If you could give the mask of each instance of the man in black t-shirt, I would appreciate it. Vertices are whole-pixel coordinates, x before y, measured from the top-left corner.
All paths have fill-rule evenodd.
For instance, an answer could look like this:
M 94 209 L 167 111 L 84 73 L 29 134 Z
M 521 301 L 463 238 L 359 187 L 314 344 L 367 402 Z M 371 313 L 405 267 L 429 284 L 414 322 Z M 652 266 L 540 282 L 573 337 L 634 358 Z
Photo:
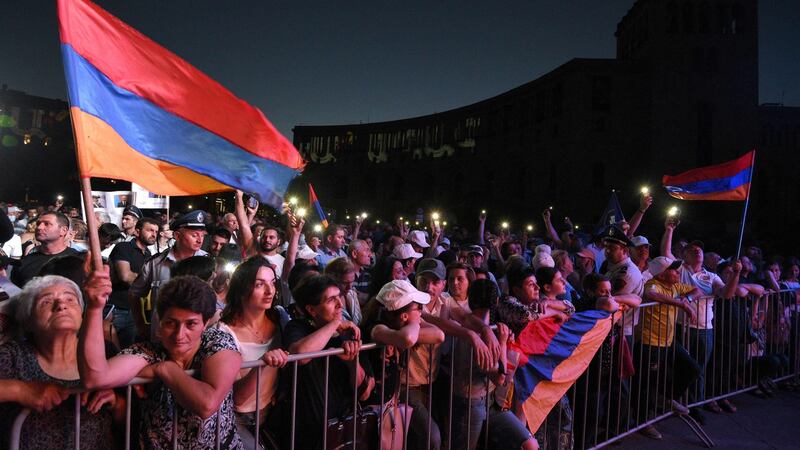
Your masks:
M 35 239 L 41 243 L 23 258 L 20 266 L 15 268 L 11 275 L 11 281 L 16 285 L 21 288 L 32 278 L 39 275 L 42 268 L 54 258 L 79 253 L 75 250 L 68 247 L 67 238 L 69 230 L 69 218 L 62 213 L 55 211 L 49 211 L 39 216 L 35 233 Z
M 312 449 L 320 448 L 322 441 L 322 426 L 326 419 L 341 418 L 353 409 L 353 385 L 358 386 L 359 399 L 366 399 L 374 385 L 374 378 L 368 377 L 361 363 L 357 364 L 355 371 L 351 370 L 352 361 L 357 360 L 361 344 L 359 328 L 353 323 L 342 318 L 343 301 L 339 286 L 331 277 L 324 275 L 315 275 L 302 280 L 292 293 L 298 308 L 303 312 L 303 317 L 294 319 L 288 323 L 284 331 L 283 344 L 291 354 L 320 351 L 324 349 L 342 347 L 345 354 L 329 358 L 328 387 L 328 413 L 324 412 L 325 385 L 325 358 L 300 361 L 297 376 L 296 425 L 295 448 Z M 356 379 L 352 378 L 353 371 Z
M 111 268 L 112 290 L 106 309 L 106 315 L 113 305 L 114 325 L 117 331 L 121 348 L 125 348 L 133 344 L 136 333 L 136 328 L 129 309 L 128 293 L 131 283 L 135 280 L 147 258 L 151 256 L 147 246 L 153 245 L 157 238 L 160 227 L 160 222 L 147 216 L 137 221 L 133 234 L 134 240 L 117 243 L 109 257 L 109 261 Z

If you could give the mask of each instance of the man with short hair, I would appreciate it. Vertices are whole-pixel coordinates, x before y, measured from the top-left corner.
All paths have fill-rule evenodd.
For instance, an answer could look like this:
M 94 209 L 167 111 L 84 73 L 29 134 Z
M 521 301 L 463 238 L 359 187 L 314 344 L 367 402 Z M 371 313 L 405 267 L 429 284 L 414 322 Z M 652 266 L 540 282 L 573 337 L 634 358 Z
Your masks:
M 629 247 L 629 252 L 631 259 L 641 271 L 644 283 L 653 277 L 647 271 L 647 264 L 650 259 L 650 252 L 651 246 L 648 239 L 644 236 L 634 236 L 631 240 L 632 246 Z
M 136 222 L 144 216 L 138 207 L 132 205 L 126 207 L 123 211 L 121 222 L 121 227 L 123 234 L 123 241 L 129 241 L 135 239 Z
M 35 233 L 35 238 L 40 244 L 32 249 L 29 253 L 22 258 L 21 265 L 13 270 L 11 277 L 12 282 L 21 288 L 32 278 L 39 275 L 40 270 L 54 258 L 80 253 L 68 246 L 67 238 L 69 231 L 69 218 L 60 212 L 50 211 L 39 216 Z
M 259 238 L 257 252 L 269 262 L 273 267 L 278 278 L 281 278 L 284 264 L 285 258 L 280 252 L 283 241 L 281 230 L 276 227 L 271 225 L 267 225 L 263 229 Z
M 228 260 L 238 260 L 242 257 L 237 252 L 238 247 L 234 244 L 231 243 L 231 233 L 226 227 L 218 227 L 211 236 L 209 242 L 209 255 L 216 257 L 221 257 Z
M 159 230 L 158 235 L 156 242 L 152 245 L 148 246 L 150 253 L 154 255 L 160 253 L 173 245 L 174 242 L 173 235 L 169 222 L 162 219 L 161 225 Z M 166 218 L 165 213 L 162 217 Z
M 158 320 L 155 313 L 159 287 L 171 279 L 170 269 L 177 262 L 193 256 L 207 256 L 206 252 L 201 249 L 206 232 L 205 220 L 207 213 L 201 210 L 197 210 L 176 218 L 172 225 L 175 241 L 174 245 L 149 259 L 142 267 L 141 271 L 130 286 L 128 297 L 129 304 L 136 326 L 139 338 L 147 339 L 151 337 L 151 329 L 145 319 L 152 320 Z M 142 305 L 142 299 L 149 296 L 149 300 Z
M 363 307 L 368 299 L 369 286 L 371 279 L 370 267 L 372 263 L 372 257 L 373 253 L 371 248 L 367 242 L 363 240 L 357 239 L 350 242 L 348 249 L 349 258 L 355 268 L 356 278 L 353 287 L 357 292 L 359 301 Z
M 681 283 L 678 269 L 683 262 L 664 256 L 660 256 L 650 261 L 647 266 L 654 278 L 647 282 L 644 289 L 645 301 L 656 301 L 659 305 L 643 308 L 640 321 L 641 334 L 633 355 L 644 360 L 636 366 L 652 371 L 641 375 L 643 380 L 650 379 L 671 379 L 671 386 L 667 387 L 665 392 L 659 392 L 659 386 L 653 395 L 646 395 L 639 389 L 640 418 L 647 416 L 648 410 L 652 411 L 659 406 L 667 406 L 679 414 L 688 414 L 689 410 L 677 401 L 698 377 L 701 371 L 699 365 L 675 337 L 677 317 L 680 309 L 692 319 L 696 319 L 692 300 L 702 295 L 697 287 Z M 649 437 L 660 439 L 660 433 L 651 426 L 642 431 Z
M 332 224 L 325 230 L 323 246 L 322 246 L 317 250 L 318 254 L 317 259 L 319 267 L 322 268 L 333 259 L 339 257 L 347 256 L 343 249 L 345 245 L 345 237 L 346 233 L 344 227 Z
M 136 335 L 136 326 L 131 315 L 131 305 L 128 299 L 128 295 L 131 284 L 135 281 L 145 261 L 152 256 L 147 247 L 155 243 L 159 229 L 160 223 L 153 218 L 145 217 L 136 222 L 135 240 L 121 242 L 115 245 L 109 257 L 110 273 L 112 284 L 112 292 L 107 303 L 104 316 L 108 313 L 113 304 L 113 322 L 117 331 L 121 348 L 126 348 L 134 343 Z
M 83 220 L 76 218 L 70 218 L 70 230 L 68 234 L 68 240 L 70 244 L 70 247 L 80 252 L 86 252 L 90 249 L 86 240 L 88 229 L 87 225 Z

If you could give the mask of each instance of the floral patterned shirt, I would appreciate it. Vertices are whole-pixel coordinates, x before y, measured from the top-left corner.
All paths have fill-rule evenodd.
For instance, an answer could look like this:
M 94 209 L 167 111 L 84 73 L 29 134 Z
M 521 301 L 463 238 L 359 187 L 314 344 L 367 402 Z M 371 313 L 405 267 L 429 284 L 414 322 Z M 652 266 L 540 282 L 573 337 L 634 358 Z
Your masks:
M 236 431 L 232 390 L 227 394 L 218 411 L 205 420 L 180 406 L 169 389 L 163 383 L 155 382 L 146 385 L 147 397 L 141 400 L 140 439 L 143 448 L 150 449 L 172 448 L 173 414 L 177 412 L 178 449 L 207 449 L 216 448 L 216 440 L 217 420 L 220 420 L 220 439 L 221 449 L 242 449 L 242 443 Z M 217 328 L 213 327 L 202 332 L 200 347 L 195 355 L 190 368 L 200 371 L 205 360 L 221 350 L 230 350 L 237 351 L 235 340 L 230 334 Z M 168 360 L 168 355 L 161 343 L 143 342 L 122 350 L 121 354 L 143 357 L 149 364 Z

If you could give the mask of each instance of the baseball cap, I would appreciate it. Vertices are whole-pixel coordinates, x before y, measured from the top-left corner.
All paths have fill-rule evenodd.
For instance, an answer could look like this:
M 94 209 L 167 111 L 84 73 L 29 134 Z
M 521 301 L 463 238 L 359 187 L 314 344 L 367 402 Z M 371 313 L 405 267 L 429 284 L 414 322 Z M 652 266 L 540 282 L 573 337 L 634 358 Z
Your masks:
M 446 237 L 442 237 L 440 240 L 440 244 L 449 246 L 451 245 L 451 241 Z
M 409 237 L 409 241 L 423 248 L 427 248 L 431 245 L 427 243 L 424 232 L 420 230 L 415 230 L 410 233 Z
M 402 244 L 395 247 L 391 255 L 395 258 L 403 260 L 411 258 L 416 258 L 418 259 L 424 256 L 420 253 L 416 252 L 410 244 Z
M 590 259 L 593 261 L 597 260 L 595 255 L 592 251 L 587 248 L 582 249 L 576 253 L 576 255 L 585 258 Z
M 702 250 L 704 250 L 704 243 L 701 241 L 696 239 L 689 242 L 688 246 L 696 246 L 698 247 Z
M 318 252 L 313 251 L 309 246 L 305 245 L 300 247 L 297 254 L 297 258 L 306 260 L 310 259 L 314 259 L 318 256 Z
M 660 256 L 655 258 L 648 262 L 648 270 L 653 277 L 656 277 L 661 274 L 667 270 L 672 269 L 677 269 L 682 264 L 682 260 L 676 260 L 669 258 L 665 256 Z
M 123 211 L 123 215 L 130 215 L 136 218 L 137 220 L 142 218 L 143 214 L 141 210 L 137 207 L 132 205 L 126 207 Z
M 466 247 L 467 252 L 470 253 L 478 253 L 482 255 L 483 255 L 483 248 L 479 245 L 470 245 Z
M 631 240 L 632 244 L 633 247 L 637 247 L 641 246 L 646 245 L 650 246 L 649 240 L 644 236 L 634 236 Z
M 534 269 L 537 270 L 541 267 L 555 267 L 555 263 L 551 255 L 547 253 L 542 252 L 536 254 L 533 259 L 531 264 Z
M 197 210 L 186 214 L 176 219 L 171 225 L 171 229 L 176 230 L 180 228 L 185 228 L 206 229 L 205 220 L 207 213 L 201 210 Z
M 425 305 L 430 302 L 430 294 L 419 291 L 407 280 L 392 280 L 383 286 L 377 295 L 376 300 L 384 306 L 389 311 L 395 311 L 404 307 L 413 302 Z
M 417 267 L 417 274 L 430 273 L 434 275 L 439 279 L 442 280 L 446 278 L 446 273 L 445 266 L 443 262 L 437 259 L 429 258 L 425 258 L 420 261 Z

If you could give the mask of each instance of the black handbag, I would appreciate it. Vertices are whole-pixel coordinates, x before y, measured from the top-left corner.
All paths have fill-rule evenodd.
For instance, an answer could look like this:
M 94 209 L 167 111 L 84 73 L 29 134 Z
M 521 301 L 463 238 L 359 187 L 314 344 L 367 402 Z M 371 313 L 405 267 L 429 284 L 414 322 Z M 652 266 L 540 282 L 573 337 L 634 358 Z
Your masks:
M 326 432 L 326 450 L 337 450 L 341 449 L 352 448 L 353 442 L 353 427 L 355 427 L 356 445 L 356 449 L 361 450 L 370 450 L 378 448 L 379 443 L 378 426 L 379 411 L 371 408 L 361 408 L 354 414 L 350 414 L 341 418 L 332 418 L 328 420 Z

